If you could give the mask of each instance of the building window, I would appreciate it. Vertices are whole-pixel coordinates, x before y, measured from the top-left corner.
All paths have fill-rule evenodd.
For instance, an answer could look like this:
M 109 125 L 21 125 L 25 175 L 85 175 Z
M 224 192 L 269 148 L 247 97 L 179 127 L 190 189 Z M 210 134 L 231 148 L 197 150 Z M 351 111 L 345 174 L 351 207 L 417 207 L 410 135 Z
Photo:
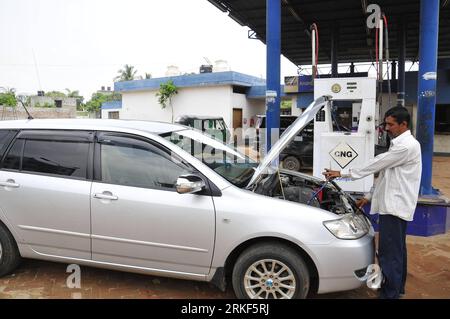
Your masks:
M 246 94 L 248 88 L 244 86 L 233 85 L 233 93 L 240 94 Z
M 435 123 L 435 133 L 440 134 L 450 134 L 450 104 L 438 104 L 437 106 L 436 104 Z
M 108 118 L 111 119 L 119 119 L 119 111 L 112 111 L 114 112 L 109 112 L 108 114 Z

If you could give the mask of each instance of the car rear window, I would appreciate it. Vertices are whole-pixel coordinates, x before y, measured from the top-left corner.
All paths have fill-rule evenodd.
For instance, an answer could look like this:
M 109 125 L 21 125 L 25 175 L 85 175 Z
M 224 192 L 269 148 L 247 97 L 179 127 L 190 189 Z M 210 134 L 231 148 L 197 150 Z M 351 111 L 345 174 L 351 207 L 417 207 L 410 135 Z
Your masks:
M 27 140 L 24 147 L 24 151 L 22 163 L 22 171 L 33 172 L 45 174 L 64 176 L 78 178 L 87 178 L 87 170 L 89 147 L 89 143 L 85 142 L 63 141 L 28 140 Z
M 24 140 L 18 139 L 16 139 L 14 143 L 10 149 L 9 150 L 2 164 L 2 168 L 12 170 L 20 170 L 21 159 L 22 151 L 23 153 L 23 148 Z
M 79 179 L 86 179 L 88 176 L 89 141 L 78 141 L 62 140 L 58 141 L 50 140 L 29 139 L 18 136 L 4 157 L 1 168 L 3 169 L 57 176 L 74 178 Z
M 14 137 L 16 131 L 10 130 L 0 130 L 0 159 L 4 157 L 3 156 L 10 143 Z

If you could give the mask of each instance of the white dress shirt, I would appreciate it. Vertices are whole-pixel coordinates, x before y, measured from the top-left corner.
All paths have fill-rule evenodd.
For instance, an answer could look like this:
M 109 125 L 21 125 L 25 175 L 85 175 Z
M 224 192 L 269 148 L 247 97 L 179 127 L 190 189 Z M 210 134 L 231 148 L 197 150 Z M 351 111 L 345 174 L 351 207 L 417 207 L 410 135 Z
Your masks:
M 416 207 L 420 185 L 422 168 L 421 155 L 421 148 L 419 142 L 412 136 L 410 131 L 408 130 L 392 140 L 388 151 L 377 156 L 362 167 L 349 169 L 349 174 L 341 174 L 342 178 L 359 179 L 374 173 L 380 172 L 379 176 L 374 185 L 370 193 L 366 194 L 365 198 L 371 200 L 371 214 L 388 214 L 396 216 L 407 221 L 412 221 Z

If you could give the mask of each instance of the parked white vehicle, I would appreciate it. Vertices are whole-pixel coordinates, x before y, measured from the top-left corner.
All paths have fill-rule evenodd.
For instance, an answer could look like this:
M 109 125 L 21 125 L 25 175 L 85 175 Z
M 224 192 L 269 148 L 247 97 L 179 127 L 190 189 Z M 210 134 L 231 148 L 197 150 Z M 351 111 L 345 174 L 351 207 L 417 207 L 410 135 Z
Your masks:
M 355 274 L 364 273 L 367 266 L 374 262 L 374 232 L 367 220 L 358 210 L 353 200 L 335 185 L 297 172 L 272 170 L 270 164 L 281 150 L 314 116 L 327 100 L 323 98 L 312 104 L 306 111 L 283 135 L 260 165 L 240 153 L 192 128 L 164 123 L 115 120 L 42 120 L 8 121 L 0 122 L 0 276 L 10 273 L 18 266 L 20 258 L 32 258 L 162 276 L 213 282 L 222 290 L 229 279 L 238 298 L 305 298 L 309 292 L 323 293 L 353 289 L 361 285 Z

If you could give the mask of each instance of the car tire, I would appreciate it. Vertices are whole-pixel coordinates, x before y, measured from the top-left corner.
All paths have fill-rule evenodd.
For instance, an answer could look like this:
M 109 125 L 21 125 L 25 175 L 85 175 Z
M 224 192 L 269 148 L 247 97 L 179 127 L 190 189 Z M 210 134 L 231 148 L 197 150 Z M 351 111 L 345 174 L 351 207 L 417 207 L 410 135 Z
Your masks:
M 293 249 L 283 244 L 269 243 L 252 246 L 245 250 L 238 258 L 233 268 L 232 279 L 233 288 L 236 295 L 239 299 L 251 299 L 262 298 L 277 299 L 281 298 L 290 299 L 304 299 L 308 295 L 310 279 L 308 269 L 300 254 Z
M 18 250 L 17 245 L 13 237 L 9 231 L 4 225 L 0 223 L 0 278 L 8 274 L 18 267 L 20 260 L 20 255 Z
M 293 171 L 299 171 L 301 167 L 301 163 L 299 159 L 293 156 L 287 156 L 282 162 L 282 167 L 285 169 Z

